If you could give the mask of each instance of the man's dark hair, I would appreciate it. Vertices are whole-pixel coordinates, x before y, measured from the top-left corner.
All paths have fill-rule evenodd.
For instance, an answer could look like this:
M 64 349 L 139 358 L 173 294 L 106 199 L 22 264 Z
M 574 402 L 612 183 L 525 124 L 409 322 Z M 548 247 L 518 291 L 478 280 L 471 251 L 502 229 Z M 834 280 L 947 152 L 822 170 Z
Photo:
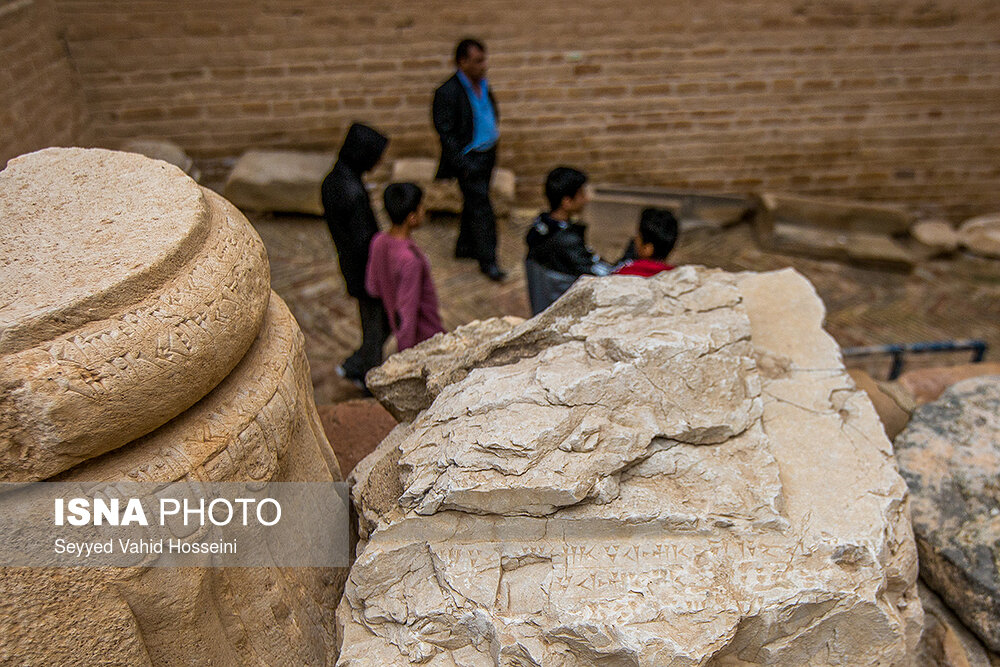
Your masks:
M 385 188 L 383 197 L 386 211 L 393 225 L 401 225 L 409 214 L 417 210 L 423 197 L 422 189 L 413 183 L 406 182 L 402 183 L 392 183 Z
M 651 243 L 653 247 L 653 259 L 664 261 L 677 242 L 679 223 L 670 210 L 650 207 L 642 210 L 639 227 L 639 233 L 643 243 Z
M 455 53 L 455 60 L 456 64 L 469 56 L 469 52 L 474 48 L 477 48 L 485 53 L 487 48 L 478 40 L 473 38 L 465 38 L 458 43 Z
M 548 174 L 545 185 L 545 195 L 553 211 L 560 207 L 563 197 L 574 197 L 587 181 L 587 177 L 583 172 L 569 167 L 561 166 L 554 169 Z

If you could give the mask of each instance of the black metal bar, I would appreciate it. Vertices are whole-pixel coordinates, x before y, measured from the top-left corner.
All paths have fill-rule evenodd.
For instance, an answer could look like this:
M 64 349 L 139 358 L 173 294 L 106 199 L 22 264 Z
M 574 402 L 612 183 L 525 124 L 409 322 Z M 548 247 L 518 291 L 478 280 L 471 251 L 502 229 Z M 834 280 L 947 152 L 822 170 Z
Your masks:
M 917 354 L 968 350 L 972 351 L 972 363 L 979 363 L 983 360 L 988 349 L 987 342 L 976 339 L 951 341 L 933 341 L 903 344 L 891 344 L 843 348 L 842 353 L 844 357 L 868 356 L 882 354 L 892 355 L 892 363 L 888 379 L 894 381 L 901 373 L 904 366 L 904 355 L 908 353 Z

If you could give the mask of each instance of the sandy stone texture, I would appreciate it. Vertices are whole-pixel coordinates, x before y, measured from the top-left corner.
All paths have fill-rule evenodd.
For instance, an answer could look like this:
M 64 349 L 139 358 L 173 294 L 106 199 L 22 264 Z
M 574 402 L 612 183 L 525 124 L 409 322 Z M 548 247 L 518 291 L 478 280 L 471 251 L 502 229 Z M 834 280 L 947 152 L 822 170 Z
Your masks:
M 620 277 L 581 280 L 547 312 L 441 364 L 453 377 L 409 424 L 401 424 L 351 474 L 363 539 L 337 615 L 344 639 L 339 665 L 397 664 L 574 666 L 579 665 L 910 664 L 923 621 L 916 589 L 916 553 L 909 525 L 906 490 L 873 407 L 844 371 L 837 345 L 821 328 L 824 310 L 810 283 L 791 270 L 765 274 L 733 274 L 684 266 L 654 279 Z
M 758 237 L 764 244 L 778 251 L 898 269 L 910 269 L 917 260 L 916 255 L 893 237 L 906 232 L 913 222 L 912 216 L 904 207 L 840 199 L 813 197 L 780 193 L 765 193 L 759 196 L 755 226 Z
M 320 568 L 73 568 L 9 568 L 0 575 L 0 662 L 23 664 L 218 665 L 323 665 L 335 661 L 334 611 L 346 572 Z M 88 461 L 58 476 L 55 481 L 116 481 L 169 482 L 185 479 L 205 481 L 327 481 L 341 479 L 337 461 L 324 435 L 313 401 L 302 335 L 284 303 L 273 293 L 260 335 L 232 373 L 199 403 L 161 428 L 120 449 Z
M 134 154 L 94 149 L 48 149 L 14 159 L 0 175 L 0 216 L 6 229 L 0 240 L 0 481 L 30 481 L 43 479 L 146 434 L 186 410 L 225 378 L 251 345 L 261 325 L 269 298 L 269 272 L 264 246 L 244 216 L 224 199 L 202 188 L 175 167 Z
M 894 441 L 900 470 L 912 492 L 913 528 L 920 556 L 921 577 L 992 652 L 1000 652 L 1000 483 L 1000 376 L 985 376 L 961 381 L 948 388 L 938 400 L 920 407 L 915 411 L 907 428 Z
M 887 437 L 891 440 L 904 429 L 910 418 L 910 413 L 905 410 L 889 395 L 885 393 L 880 385 L 867 373 L 858 369 L 853 369 L 848 372 L 858 388 L 864 391 L 872 402 L 875 409 L 883 425 Z

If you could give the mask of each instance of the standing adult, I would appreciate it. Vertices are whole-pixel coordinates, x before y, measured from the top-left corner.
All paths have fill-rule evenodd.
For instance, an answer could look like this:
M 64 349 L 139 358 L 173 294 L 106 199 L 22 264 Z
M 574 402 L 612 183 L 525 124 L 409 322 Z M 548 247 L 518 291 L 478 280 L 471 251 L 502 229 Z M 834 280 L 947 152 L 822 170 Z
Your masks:
M 433 124 L 441 142 L 441 156 L 437 178 L 457 178 L 463 197 L 460 230 L 454 256 L 478 259 L 481 271 L 494 281 L 502 281 L 506 274 L 498 267 L 496 256 L 497 235 L 495 215 L 489 198 L 489 185 L 496 159 L 499 114 L 497 105 L 486 78 L 487 59 L 485 46 L 477 40 L 467 38 L 458 43 L 455 53 L 456 73 L 435 90 L 432 109 Z
M 338 373 L 363 388 L 365 373 L 382 362 L 382 347 L 389 334 L 389 326 L 381 301 L 369 295 L 365 288 L 365 274 L 371 240 L 379 230 L 362 175 L 376 166 L 389 143 L 386 137 L 367 125 L 355 123 L 349 129 L 339 153 L 337 162 L 322 183 L 321 192 L 324 214 L 337 251 L 348 294 L 358 300 L 362 332 L 362 345 L 336 369 Z

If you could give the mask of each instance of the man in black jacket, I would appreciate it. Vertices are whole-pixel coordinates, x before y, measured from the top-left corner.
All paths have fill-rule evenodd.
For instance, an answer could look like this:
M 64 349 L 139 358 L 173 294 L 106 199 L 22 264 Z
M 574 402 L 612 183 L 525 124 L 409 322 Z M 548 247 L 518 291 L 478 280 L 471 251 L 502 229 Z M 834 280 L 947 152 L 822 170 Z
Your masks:
M 379 229 L 362 176 L 379 162 L 389 140 L 371 127 L 356 123 L 349 128 L 335 165 L 322 183 L 321 190 L 324 213 L 338 254 L 341 271 L 344 277 L 348 293 L 358 300 L 363 339 L 361 346 L 337 369 L 338 373 L 362 387 L 366 372 L 382 362 L 382 347 L 389 333 L 388 323 L 381 301 L 369 295 L 365 289 L 365 274 L 370 242 Z
M 489 197 L 489 185 L 496 158 L 496 147 L 499 136 L 498 125 L 499 117 L 497 105 L 485 76 L 487 69 L 486 52 L 482 43 L 473 39 L 464 39 L 457 45 L 455 56 L 457 71 L 435 91 L 432 109 L 433 123 L 441 141 L 441 159 L 436 178 L 457 178 L 463 197 L 460 231 L 455 250 L 456 257 L 470 257 L 479 261 L 481 271 L 493 280 L 500 281 L 506 276 L 496 263 L 497 236 L 495 216 Z

